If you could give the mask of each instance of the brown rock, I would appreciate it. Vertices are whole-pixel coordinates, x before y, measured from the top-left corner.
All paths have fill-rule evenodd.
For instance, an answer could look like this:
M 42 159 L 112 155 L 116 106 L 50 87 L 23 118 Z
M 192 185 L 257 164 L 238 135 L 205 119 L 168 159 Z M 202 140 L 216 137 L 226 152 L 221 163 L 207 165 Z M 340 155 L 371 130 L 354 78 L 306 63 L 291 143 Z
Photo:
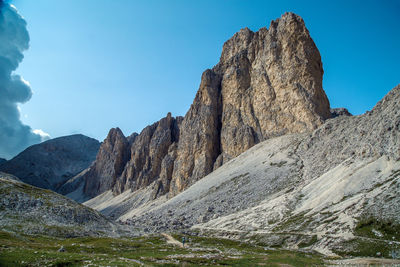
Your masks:
M 129 143 L 128 141 L 119 128 L 111 128 L 107 137 L 101 145 L 95 161 L 94 165 L 90 167 L 89 171 L 84 174 L 85 185 L 83 191 L 86 196 L 93 197 L 98 195 L 107 190 L 111 189 L 115 184 L 117 177 L 119 177 L 125 168 L 126 163 L 129 159 Z
M 203 177 L 212 171 L 214 162 L 220 152 L 219 140 L 220 116 L 221 99 L 220 98 L 220 77 L 211 70 L 206 70 L 202 76 L 200 88 L 196 95 L 195 99 L 184 119 L 181 126 L 181 131 L 178 146 L 178 155 L 174 164 L 173 181 L 170 189 L 173 195 L 183 190 L 193 182 Z
M 113 190 L 115 194 L 119 194 L 127 189 L 131 189 L 135 190 L 149 185 L 159 178 L 161 183 L 168 183 L 171 179 L 171 163 L 167 163 L 174 160 L 174 150 L 175 144 L 179 139 L 179 125 L 182 119 L 181 117 L 173 118 L 169 112 L 167 116 L 150 126 L 146 127 L 135 139 L 131 146 L 130 151 L 131 155 L 130 160 L 126 165 L 121 175 L 117 180 Z M 168 188 L 163 185 L 161 190 L 168 193 Z M 169 158 L 164 160 L 165 157 Z
M 270 29 L 262 28 L 257 32 L 253 32 L 247 28 L 241 30 L 224 44 L 220 62 L 212 69 L 207 70 L 203 73 L 200 86 L 192 105 L 184 118 L 172 118 L 171 114 L 145 129 L 131 140 L 124 142 L 130 145 L 130 159 L 121 171 L 124 160 L 119 160 L 109 154 L 114 168 L 105 167 L 109 163 L 101 163 L 94 174 L 98 177 L 109 177 L 110 181 L 96 178 L 101 184 L 99 192 L 112 186 L 114 194 L 118 194 L 128 189 L 135 190 L 154 184 L 153 198 L 169 192 L 172 197 L 229 160 L 265 139 L 289 133 L 295 133 L 313 130 L 331 116 L 329 102 L 322 88 L 323 71 L 320 55 L 301 18 L 293 13 L 285 13 L 281 18 L 271 22 Z M 114 166 L 115 161 L 119 167 Z M 125 159 L 129 157 L 119 157 Z
M 171 189 L 172 194 L 178 193 L 230 159 L 237 156 L 257 143 L 271 137 L 292 133 L 310 131 L 322 124 L 324 120 L 331 117 L 328 100 L 322 88 L 323 71 L 320 55 L 301 18 L 293 13 L 285 13 L 281 18 L 272 22 L 269 29 L 263 28 L 255 33 L 246 28 L 237 33 L 229 40 L 224 45 L 220 61 L 212 70 L 207 70 L 203 75 L 199 91 L 182 124 L 180 142 L 178 146 L 178 157 L 175 163 Z

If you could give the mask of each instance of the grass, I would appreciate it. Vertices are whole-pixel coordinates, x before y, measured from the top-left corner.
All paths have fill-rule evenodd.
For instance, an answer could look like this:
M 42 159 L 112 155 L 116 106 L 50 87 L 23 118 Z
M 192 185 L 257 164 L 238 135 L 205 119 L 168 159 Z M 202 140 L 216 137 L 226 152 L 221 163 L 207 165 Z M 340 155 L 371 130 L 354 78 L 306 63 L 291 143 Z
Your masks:
M 341 248 L 337 250 L 333 250 L 333 252 L 341 256 L 347 257 L 351 256 L 352 257 L 356 256 L 357 257 L 378 257 L 391 258 L 391 251 L 393 250 L 400 251 L 400 246 L 392 243 L 392 244 L 383 240 L 374 240 L 372 241 L 367 239 L 357 238 L 352 240 L 344 242 L 342 246 L 346 248 L 345 250 Z
M 82 266 L 86 265 L 95 266 L 138 266 L 142 264 L 149 266 L 279 266 L 283 264 L 295 266 L 308 266 L 323 265 L 323 259 L 321 255 L 284 250 L 265 250 L 264 247 L 242 242 L 225 239 L 193 236 L 186 236 L 189 247 L 181 248 L 168 244 L 161 235 L 152 235 L 133 238 L 95 238 L 91 237 L 75 238 L 56 238 L 44 236 L 38 236 L 18 235 L 0 231 L 0 266 Z M 61 246 L 65 248 L 65 252 L 57 252 Z M 181 235 L 175 235 L 176 240 L 181 240 Z
M 333 251 L 342 256 L 378 257 L 378 252 L 382 257 L 391 258 L 391 250 L 400 251 L 400 244 L 393 241 L 400 241 L 400 225 L 388 220 L 379 220 L 373 217 L 363 217 L 365 218 L 360 218 L 355 228 L 356 239 L 347 241 L 342 245 L 349 249 L 345 250 Z M 381 234 L 377 235 L 377 231 Z
M 400 225 L 389 220 L 383 220 L 377 219 L 373 217 L 360 218 L 355 228 L 355 233 L 359 236 L 387 240 L 393 240 L 400 241 Z M 377 236 L 374 232 L 374 230 L 382 234 L 382 236 Z
M 301 248 L 305 248 L 311 246 L 317 242 L 318 240 L 317 235 L 312 235 L 310 239 L 308 240 L 303 241 L 298 244 L 298 247 Z

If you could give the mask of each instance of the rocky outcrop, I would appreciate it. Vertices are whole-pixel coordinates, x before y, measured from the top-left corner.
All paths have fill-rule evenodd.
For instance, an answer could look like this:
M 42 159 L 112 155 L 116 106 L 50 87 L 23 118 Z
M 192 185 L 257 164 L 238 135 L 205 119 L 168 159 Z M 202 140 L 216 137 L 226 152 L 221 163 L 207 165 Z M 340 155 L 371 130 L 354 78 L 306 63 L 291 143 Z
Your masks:
M 83 179 L 85 182 L 83 192 L 86 196 L 93 197 L 105 191 L 110 189 L 115 185 L 117 177 L 121 175 L 124 169 L 125 165 L 128 161 L 130 157 L 129 152 L 129 147 L 130 143 L 119 128 L 114 128 L 110 130 L 108 135 L 101 145 L 94 164 L 90 167 L 89 171 L 85 172 Z M 136 139 L 133 135 L 132 140 Z
M 319 126 L 327 119 L 331 117 L 329 102 L 322 88 L 323 71 L 320 55 L 302 19 L 293 13 L 285 13 L 281 18 L 271 22 L 269 29 L 263 28 L 255 33 L 245 27 L 224 44 L 220 62 L 213 68 L 205 71 L 202 76 L 200 86 L 192 105 L 184 118 L 173 118 L 170 114 L 165 118 L 146 128 L 130 143 L 130 158 L 121 172 L 112 170 L 113 160 L 99 155 L 94 167 L 88 173 L 85 189 L 92 196 L 111 188 L 115 195 L 129 189 L 135 190 L 151 185 L 154 189 L 153 197 L 168 193 L 171 197 L 182 191 L 223 164 L 260 142 L 269 138 L 286 134 L 311 131 Z M 99 164 L 108 168 L 97 168 Z
M 148 186 L 156 181 L 154 189 L 154 198 L 169 191 L 169 184 L 171 180 L 173 164 L 176 156 L 177 146 L 179 139 L 179 126 L 182 121 L 182 117 L 173 118 L 170 112 L 166 117 L 142 130 L 140 134 L 135 133 L 126 138 L 119 128 L 111 129 L 101 146 L 95 162 L 92 166 L 66 183 L 63 193 L 78 201 L 84 201 L 90 198 L 98 195 L 108 190 L 112 190 L 115 194 L 119 194 L 127 190 L 136 190 Z M 83 188 L 81 192 L 79 190 L 83 183 Z M 75 194 L 70 194 L 75 191 Z
M 163 194 L 169 191 L 169 183 L 171 179 L 173 163 L 176 156 L 177 144 L 179 141 L 179 130 L 182 119 L 181 117 L 173 118 L 169 112 L 166 117 L 150 126 L 146 127 L 134 140 L 130 148 L 130 159 L 127 163 L 122 174 L 118 178 L 113 189 L 114 194 L 118 194 L 128 189 L 136 190 L 147 186 L 156 180 L 158 181 L 155 190 L 155 195 Z
M 193 103 L 182 124 L 180 141 L 171 184 L 172 194 L 180 192 L 224 163 L 258 143 L 271 137 L 292 133 L 309 131 L 321 125 L 324 120 L 331 117 L 329 102 L 322 88 L 323 71 L 320 55 L 302 19 L 293 13 L 285 13 L 281 18 L 271 22 L 270 29 L 262 28 L 257 32 L 253 32 L 247 28 L 241 30 L 224 44 L 220 62 L 212 69 L 204 72 L 199 90 Z
M 208 70 L 203 73 L 199 91 L 197 93 L 194 101 L 184 119 L 181 126 L 181 130 L 180 139 L 178 145 L 177 158 L 174 164 L 172 178 L 171 189 L 172 195 L 181 191 L 194 181 L 203 177 L 212 171 L 214 163 L 220 152 L 220 126 L 221 102 L 220 85 L 221 77 L 211 70 Z
M 39 187 L 56 191 L 68 180 L 76 175 L 89 166 L 95 160 L 100 144 L 97 140 L 80 134 L 56 138 L 36 145 L 31 146 L 12 159 L 0 165 L 0 171 L 12 174 L 20 178 L 24 182 Z
M 331 117 L 334 118 L 335 118 L 339 116 L 352 116 L 352 114 L 345 108 L 332 108 L 330 109 Z

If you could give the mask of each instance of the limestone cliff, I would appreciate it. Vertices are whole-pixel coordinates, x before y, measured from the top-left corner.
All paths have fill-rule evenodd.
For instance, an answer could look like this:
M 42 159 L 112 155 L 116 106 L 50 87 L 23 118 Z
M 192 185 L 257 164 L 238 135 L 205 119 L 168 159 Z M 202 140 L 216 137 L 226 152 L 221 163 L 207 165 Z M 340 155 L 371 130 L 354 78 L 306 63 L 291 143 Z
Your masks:
M 83 191 L 86 196 L 93 197 L 105 191 L 110 189 L 115 185 L 117 177 L 119 177 L 123 171 L 126 163 L 129 159 L 129 143 L 127 139 L 119 128 L 112 128 L 107 137 L 102 144 L 97 155 L 95 163 L 91 166 L 89 171 L 84 174 L 85 178 L 84 177 L 85 182 Z M 85 177 L 91 177 L 89 179 Z
M 155 197 L 169 192 L 172 197 L 223 164 L 260 142 L 269 138 L 286 134 L 312 131 L 332 116 L 328 100 L 322 88 L 323 69 L 319 52 L 301 18 L 293 13 L 286 13 L 280 18 L 271 22 L 270 27 L 254 32 L 246 28 L 241 30 L 224 44 L 219 63 L 213 68 L 205 71 L 202 76 L 200 87 L 190 108 L 184 118 L 172 118 L 171 114 L 152 125 L 147 127 L 131 142 L 124 139 L 121 149 L 126 152 L 126 146 L 130 146 L 130 156 L 121 156 L 116 169 L 114 159 L 117 152 L 113 150 L 107 150 L 112 157 L 105 156 L 101 148 L 95 164 L 87 174 L 85 186 L 85 193 L 90 191 L 92 196 L 111 188 L 116 195 L 128 189 L 135 190 L 152 185 Z
M 302 19 L 293 13 L 285 13 L 281 18 L 271 22 L 270 29 L 262 28 L 257 32 L 253 32 L 247 28 L 241 30 L 224 44 L 220 62 L 212 69 L 204 72 L 198 93 L 182 124 L 181 136 L 171 184 L 172 193 L 176 194 L 224 163 L 248 149 L 255 144 L 272 137 L 290 133 L 309 131 L 321 125 L 324 120 L 331 117 L 329 102 L 322 88 L 323 69 L 319 52 L 308 32 Z
M 132 144 L 130 150 L 130 159 L 127 163 L 122 173 L 118 178 L 113 189 L 114 193 L 118 194 L 128 189 L 134 190 L 145 187 L 157 180 L 157 186 L 155 189 L 155 195 L 162 194 L 168 192 L 169 182 L 171 179 L 173 163 L 175 159 L 177 144 L 179 140 L 179 126 L 182 120 L 182 117 L 173 118 L 169 112 L 166 117 L 150 126 L 146 127 L 136 138 Z

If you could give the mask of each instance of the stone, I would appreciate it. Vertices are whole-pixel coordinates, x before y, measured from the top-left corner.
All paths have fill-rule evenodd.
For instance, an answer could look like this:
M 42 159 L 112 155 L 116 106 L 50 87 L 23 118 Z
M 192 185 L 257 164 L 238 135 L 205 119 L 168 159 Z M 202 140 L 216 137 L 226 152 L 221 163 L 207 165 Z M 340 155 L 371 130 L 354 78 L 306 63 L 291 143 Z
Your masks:
M 130 148 L 130 159 L 126 164 L 123 171 L 116 181 L 113 191 L 116 195 L 128 189 L 136 190 L 150 185 L 154 181 L 159 180 L 154 195 L 156 196 L 159 194 L 168 192 L 172 173 L 173 162 L 176 156 L 176 144 L 179 140 L 179 126 L 182 120 L 182 117 L 173 118 L 170 112 L 166 117 L 150 126 L 146 127 L 134 140 Z
M 332 108 L 330 109 L 331 117 L 334 118 L 335 118 L 339 116 L 352 116 L 352 114 L 345 108 Z
M 89 171 L 84 174 L 84 178 L 85 182 L 83 191 L 85 195 L 92 197 L 96 196 L 114 187 L 117 179 L 122 173 L 126 164 L 130 160 L 129 147 L 129 142 L 122 132 L 119 128 L 112 128 L 104 141 L 101 145 L 94 164 Z

